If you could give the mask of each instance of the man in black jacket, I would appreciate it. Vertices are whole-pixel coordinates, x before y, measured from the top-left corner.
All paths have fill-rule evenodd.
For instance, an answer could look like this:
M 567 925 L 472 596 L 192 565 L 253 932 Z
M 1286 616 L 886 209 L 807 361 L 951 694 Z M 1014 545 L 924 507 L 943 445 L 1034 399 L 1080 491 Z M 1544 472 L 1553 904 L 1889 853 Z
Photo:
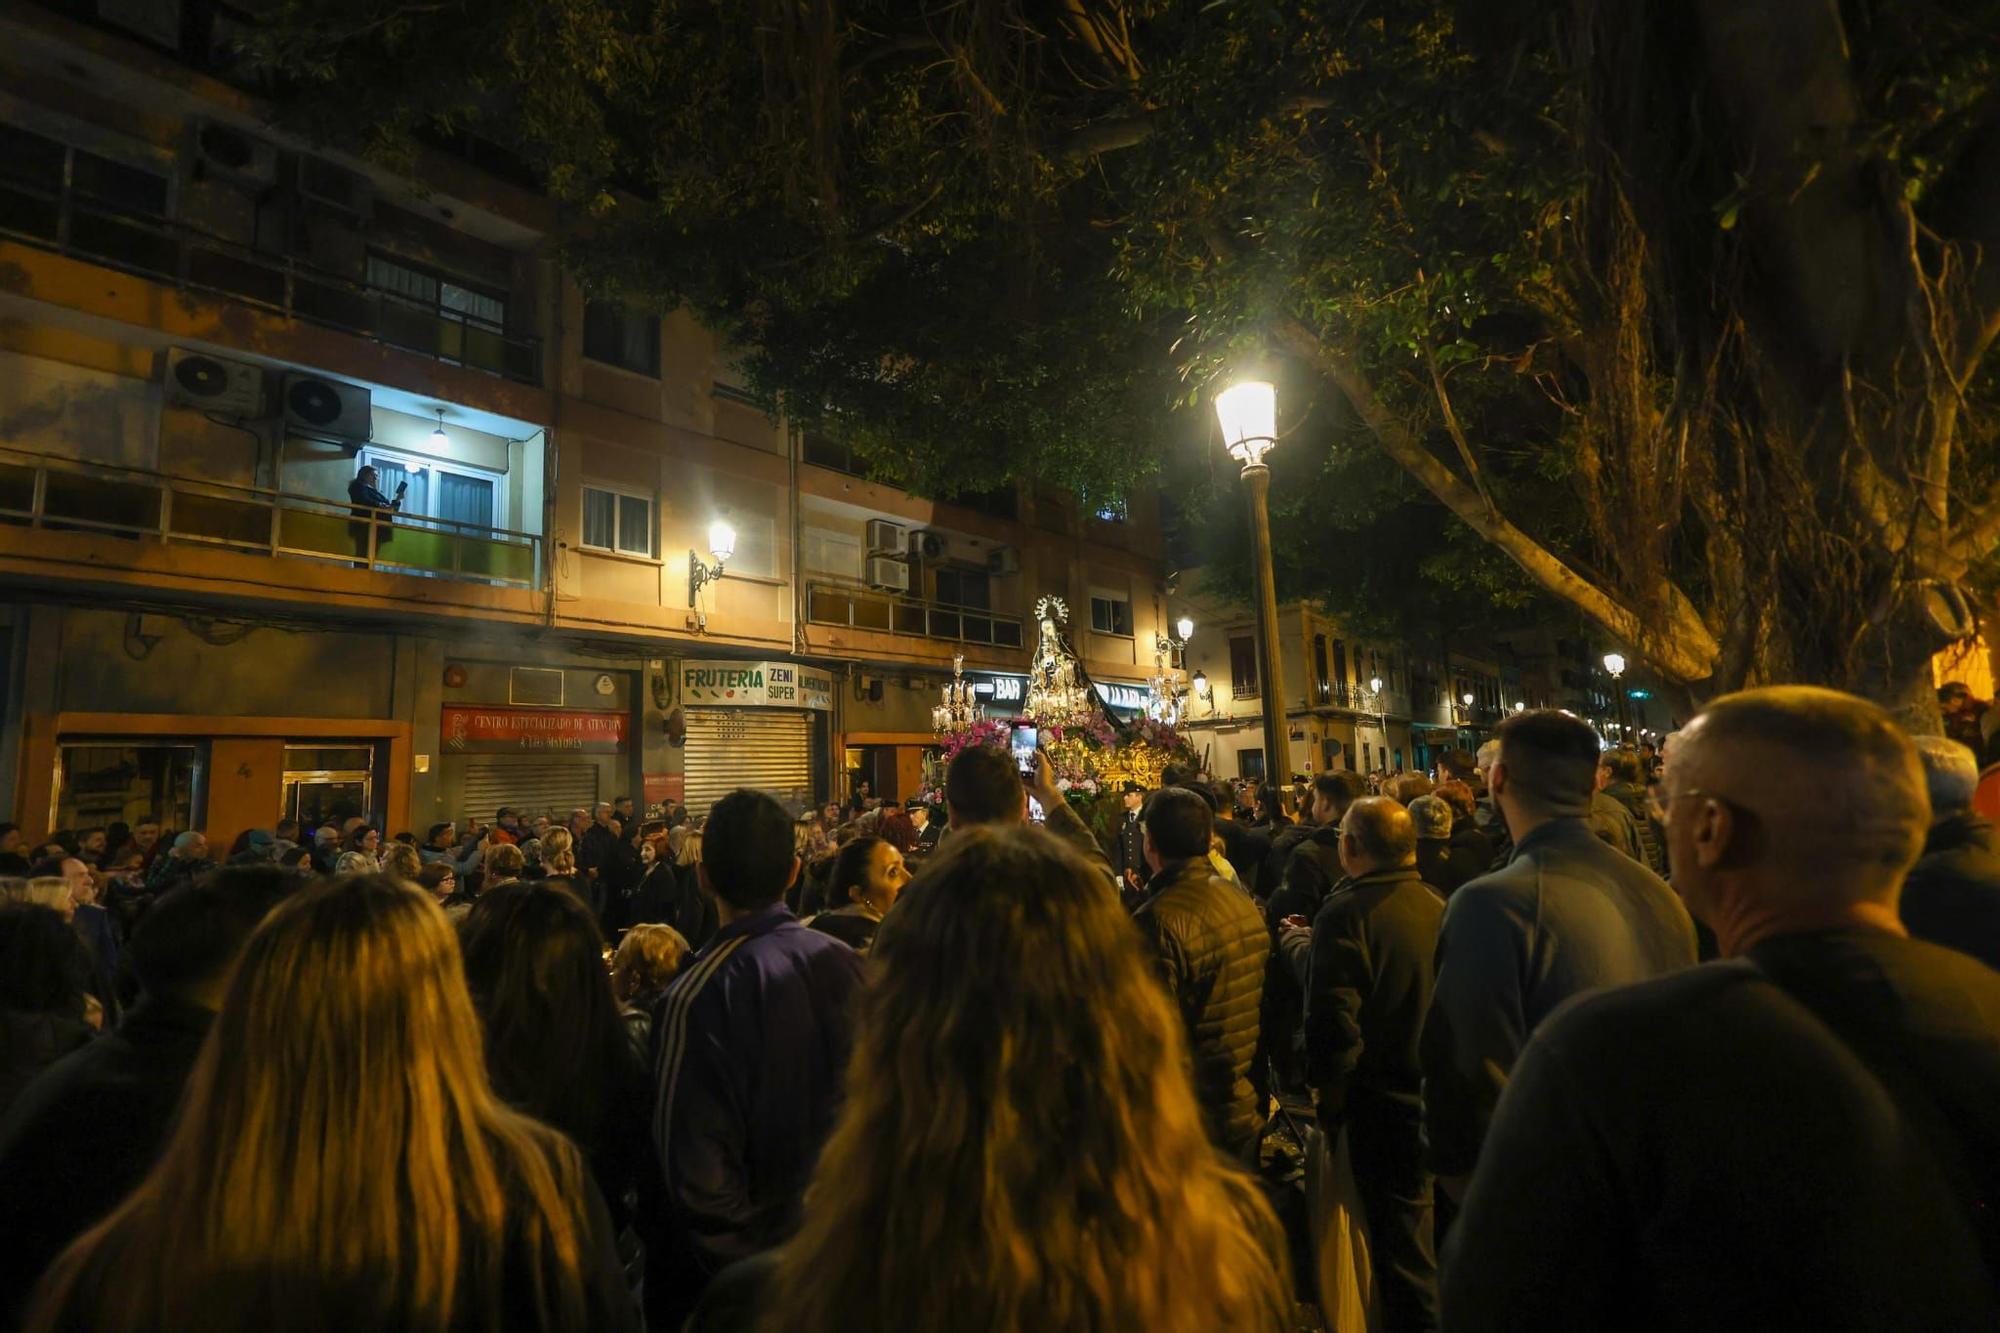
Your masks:
M 1345 1130 L 1365 1215 L 1385 1330 L 1431 1330 L 1437 1328 L 1436 1263 L 1432 1235 L 1431 1178 L 1423 1163 L 1420 1034 L 1431 997 L 1434 949 L 1444 899 L 1417 874 L 1417 827 L 1408 812 L 1394 800 L 1376 797 L 1355 801 L 1344 816 L 1339 855 L 1347 876 L 1328 898 L 1310 928 L 1285 927 L 1280 948 L 1293 958 L 1306 954 L 1306 1061 L 1322 1131 L 1330 1138 Z
M 1147 898 L 1134 915 L 1186 1026 L 1196 1091 L 1213 1143 L 1247 1164 L 1254 1162 L 1264 1114 L 1249 1076 L 1258 1041 L 1259 1015 L 1269 940 L 1259 913 L 1249 896 L 1219 878 L 1207 858 L 1214 819 L 1207 801 L 1191 790 L 1169 787 L 1153 795 L 1145 810 L 1143 853 L 1152 872 Z
M 44 1071 L 14 1102 L 0 1126 L 0 1234 L 9 1238 L 0 1247 L 0 1327 L 12 1327 L 41 1273 L 70 1242 L 111 1211 L 151 1169 L 172 1122 L 173 1114 L 242 949 L 262 917 L 299 881 L 274 866 L 225 867 L 204 883 L 164 895 L 136 927 L 126 952 L 143 993 L 117 1030 L 82 1047 Z
M 1663 789 L 1675 889 L 1715 932 L 1724 960 L 1576 998 L 1535 1030 L 1501 1098 L 1443 1260 L 1441 1297 L 1446 1329 L 1803 1329 L 1847 1333 L 2000 1328 L 2000 1227 L 1992 1210 L 2000 1180 L 2000 975 L 1961 954 L 1906 936 L 1897 917 L 1898 886 L 1918 855 L 1929 819 L 1922 774 L 1908 739 L 1883 709 L 1850 695 L 1794 685 L 1720 698 L 1681 733 Z
M 1356 772 L 1336 771 L 1318 775 L 1311 784 L 1310 821 L 1281 832 L 1266 863 L 1266 883 L 1272 888 L 1265 905 L 1265 921 L 1274 946 L 1282 921 L 1291 916 L 1310 924 L 1334 884 L 1343 876 L 1338 857 L 1341 820 L 1349 806 L 1365 792 L 1365 784 Z M 1298 1091 L 1303 1085 L 1303 1069 L 1297 1044 L 1303 1012 L 1303 991 L 1298 977 L 1275 948 L 1268 959 L 1260 1026 L 1259 1079 L 1268 1067 L 1279 1091 Z
M 1996 850 L 1994 826 L 1969 808 L 1980 775 L 1972 752 L 1957 741 L 1937 736 L 1921 736 L 1914 739 L 1926 775 L 1932 820 L 1921 857 L 1905 879 L 1900 900 L 1901 921 L 1912 935 L 1968 954 L 2000 971 L 2000 850 Z
M 1663 848 L 1655 834 L 1640 762 L 1635 750 L 1616 749 L 1604 752 L 1600 760 L 1597 781 L 1601 794 L 1615 801 L 1632 816 L 1632 837 L 1639 850 L 1638 859 L 1656 874 L 1664 877 L 1667 871 Z

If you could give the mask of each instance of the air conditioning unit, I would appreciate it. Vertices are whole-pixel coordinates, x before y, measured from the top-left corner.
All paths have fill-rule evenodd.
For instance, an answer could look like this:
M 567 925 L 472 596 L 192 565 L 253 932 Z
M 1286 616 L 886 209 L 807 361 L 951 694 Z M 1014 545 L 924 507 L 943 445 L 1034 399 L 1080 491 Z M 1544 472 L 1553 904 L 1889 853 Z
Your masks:
M 988 572 L 997 575 L 1009 575 L 1019 573 L 1020 567 L 1019 552 L 1014 546 L 996 546 L 988 552 L 986 566 Z
M 96 0 L 96 15 L 102 21 L 127 33 L 169 50 L 178 50 L 180 44 L 183 5 L 180 0 Z
M 218 122 L 204 121 L 199 123 L 194 136 L 194 156 L 198 179 L 212 179 L 229 182 L 259 193 L 277 183 L 280 156 L 275 145 Z
M 909 592 L 911 572 L 908 564 L 898 559 L 871 556 L 866 565 L 866 581 L 870 587 L 901 592 Z
M 175 347 L 169 350 L 165 386 L 168 402 L 239 419 L 254 419 L 264 415 L 264 370 L 259 366 Z
M 985 568 L 993 543 L 937 530 L 921 530 L 910 535 L 910 552 L 931 564 L 951 564 Z
M 869 552 L 876 554 L 902 554 L 906 548 L 909 531 L 901 525 L 886 520 L 874 519 L 866 523 L 866 535 Z
M 325 159 L 302 155 L 298 160 L 295 188 L 298 198 L 308 205 L 339 214 L 349 221 L 365 224 L 372 216 L 373 186 L 367 177 Z
M 283 384 L 283 416 L 287 427 L 312 436 L 366 443 L 372 432 L 371 396 L 369 389 L 312 375 L 293 373 L 286 375 Z

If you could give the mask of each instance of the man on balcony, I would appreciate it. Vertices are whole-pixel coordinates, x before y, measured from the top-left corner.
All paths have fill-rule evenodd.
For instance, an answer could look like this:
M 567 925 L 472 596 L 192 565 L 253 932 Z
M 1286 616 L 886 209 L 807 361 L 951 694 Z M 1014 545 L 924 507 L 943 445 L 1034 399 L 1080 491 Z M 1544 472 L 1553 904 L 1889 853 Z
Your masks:
M 408 487 L 407 480 L 399 485 L 393 499 L 378 490 L 378 472 L 373 466 L 363 465 L 348 488 L 355 518 L 362 521 L 350 524 L 357 559 L 366 562 L 370 554 L 368 522 L 374 511 L 398 511 Z M 377 523 L 375 542 L 377 550 L 391 539 L 393 528 L 388 522 Z

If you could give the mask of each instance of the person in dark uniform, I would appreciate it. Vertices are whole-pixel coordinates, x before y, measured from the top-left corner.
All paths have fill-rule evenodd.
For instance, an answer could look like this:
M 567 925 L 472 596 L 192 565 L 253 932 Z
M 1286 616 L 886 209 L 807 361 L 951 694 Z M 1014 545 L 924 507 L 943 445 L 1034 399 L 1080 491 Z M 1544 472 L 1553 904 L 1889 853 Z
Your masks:
M 369 520 L 374 510 L 398 511 L 409 486 L 407 480 L 399 484 L 393 498 L 385 495 L 378 489 L 378 473 L 374 467 L 363 465 L 348 488 L 349 497 L 354 506 L 353 513 L 358 522 L 350 524 L 357 559 L 365 561 L 369 554 Z M 394 528 L 389 523 L 380 522 L 375 540 L 378 548 L 390 540 Z
M 1135 900 L 1141 895 L 1149 873 L 1143 858 L 1143 827 L 1141 819 L 1145 790 L 1140 783 L 1129 781 L 1123 787 L 1123 809 L 1115 827 L 1112 866 L 1128 899 Z

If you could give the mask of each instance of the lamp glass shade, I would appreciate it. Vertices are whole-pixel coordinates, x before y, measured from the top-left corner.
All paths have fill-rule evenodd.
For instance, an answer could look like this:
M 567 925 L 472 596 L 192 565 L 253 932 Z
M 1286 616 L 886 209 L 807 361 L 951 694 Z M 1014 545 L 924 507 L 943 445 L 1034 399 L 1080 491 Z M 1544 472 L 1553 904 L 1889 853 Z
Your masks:
M 708 537 L 711 554 L 718 561 L 725 561 L 733 555 L 736 538 L 735 529 L 725 521 L 716 520 L 709 526 Z
M 1382 689 L 1383 683 L 1380 677 L 1371 677 L 1369 684 L 1371 692 L 1379 693 Z
M 1183 616 L 1176 623 L 1176 630 L 1179 637 L 1184 641 L 1191 639 L 1195 626 L 1191 618 Z
M 1620 654 L 1614 652 L 1606 654 L 1603 659 L 1603 664 L 1608 673 L 1615 677 L 1621 675 L 1626 667 L 1626 659 Z
M 1230 456 L 1246 466 L 1260 465 L 1265 455 L 1275 442 L 1275 385 L 1266 381 L 1244 381 L 1232 385 L 1217 395 L 1215 405 L 1226 449 Z
M 1191 685 L 1194 692 L 1198 697 L 1207 698 L 1210 692 L 1210 682 L 1203 671 L 1196 670 L 1191 679 Z
M 1471 707 L 1474 702 L 1474 695 L 1470 692 L 1465 692 L 1461 697 L 1462 703 L 1467 707 Z
M 430 434 L 429 438 L 431 446 L 436 450 L 441 451 L 449 450 L 449 438 L 443 427 L 439 424 Z

